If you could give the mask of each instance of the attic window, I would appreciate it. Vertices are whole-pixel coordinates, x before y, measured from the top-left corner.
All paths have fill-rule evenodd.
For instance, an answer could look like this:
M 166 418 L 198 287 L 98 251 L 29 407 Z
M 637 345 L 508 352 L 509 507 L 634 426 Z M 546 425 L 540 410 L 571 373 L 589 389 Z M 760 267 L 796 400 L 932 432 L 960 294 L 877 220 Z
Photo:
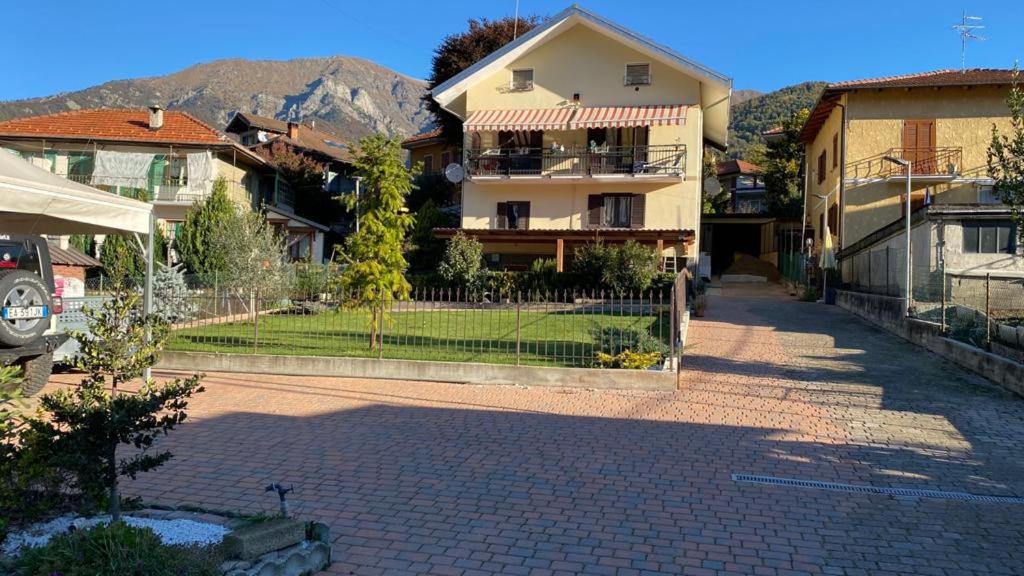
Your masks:
M 520 69 L 512 71 L 511 89 L 517 91 L 529 91 L 533 89 L 533 69 Z
M 650 63 L 642 64 L 627 64 L 625 70 L 625 86 L 651 85 Z

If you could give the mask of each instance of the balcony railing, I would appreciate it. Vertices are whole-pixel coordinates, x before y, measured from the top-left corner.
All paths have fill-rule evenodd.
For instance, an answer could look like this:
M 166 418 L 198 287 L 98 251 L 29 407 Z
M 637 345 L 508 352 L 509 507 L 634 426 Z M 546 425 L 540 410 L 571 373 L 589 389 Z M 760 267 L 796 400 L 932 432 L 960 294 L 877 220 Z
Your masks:
M 886 159 L 887 156 L 911 161 L 912 176 L 955 176 L 962 170 L 962 147 L 930 147 L 928 148 L 892 148 L 881 154 L 846 165 L 846 179 L 882 179 L 906 175 L 904 168 Z
M 117 184 L 94 184 L 91 175 L 83 174 L 62 175 L 68 179 L 123 196 L 145 201 L 170 202 L 188 204 L 205 199 L 212 192 L 213 181 L 208 182 L 197 190 L 189 188 L 187 178 L 165 178 L 157 180 L 148 180 L 146 187 L 137 187 L 138 182 L 132 179 L 104 178 L 108 182 L 112 180 Z M 250 195 L 248 188 L 242 182 L 227 180 L 226 183 L 229 196 L 237 197 Z M 292 203 L 290 195 L 287 195 L 287 207 L 291 207 Z
M 467 152 L 467 172 L 470 177 L 573 177 L 616 176 L 678 176 L 684 174 L 686 161 L 686 147 L 682 145 L 654 145 L 650 146 L 630 146 L 562 149 L 537 148 L 494 149 Z

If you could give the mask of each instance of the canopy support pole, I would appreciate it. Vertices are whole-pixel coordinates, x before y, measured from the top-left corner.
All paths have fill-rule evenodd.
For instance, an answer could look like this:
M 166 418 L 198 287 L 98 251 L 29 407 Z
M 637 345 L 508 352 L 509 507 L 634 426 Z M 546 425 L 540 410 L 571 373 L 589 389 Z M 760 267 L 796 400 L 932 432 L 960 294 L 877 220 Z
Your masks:
M 146 269 L 143 298 L 143 309 L 144 313 L 147 318 L 153 313 L 153 283 L 155 252 L 155 247 L 154 236 L 156 229 L 156 218 L 154 214 L 150 212 L 149 219 L 149 232 L 147 236 L 146 257 Z M 144 378 L 147 382 L 151 377 L 152 369 L 148 366 L 144 371 Z M 149 341 L 151 337 L 151 333 L 147 331 L 146 340 Z

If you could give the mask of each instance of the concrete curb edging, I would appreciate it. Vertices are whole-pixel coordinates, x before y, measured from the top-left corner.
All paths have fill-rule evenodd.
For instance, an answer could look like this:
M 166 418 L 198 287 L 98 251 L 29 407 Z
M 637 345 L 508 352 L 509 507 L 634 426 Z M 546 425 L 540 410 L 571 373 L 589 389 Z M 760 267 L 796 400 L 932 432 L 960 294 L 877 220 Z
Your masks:
M 358 378 L 424 381 L 456 383 L 498 385 L 554 386 L 605 389 L 652 390 L 672 391 L 676 389 L 676 371 L 609 370 L 585 368 L 563 368 L 406 360 L 304 356 L 231 354 L 194 352 L 164 352 L 157 369 L 214 372 L 257 373 L 299 376 L 330 376 Z
M 1024 397 L 1024 365 L 1012 360 L 943 336 L 938 324 L 904 316 L 903 300 L 899 298 L 839 290 L 837 294 L 836 305 L 869 322 L 878 326 L 982 376 L 1009 391 Z

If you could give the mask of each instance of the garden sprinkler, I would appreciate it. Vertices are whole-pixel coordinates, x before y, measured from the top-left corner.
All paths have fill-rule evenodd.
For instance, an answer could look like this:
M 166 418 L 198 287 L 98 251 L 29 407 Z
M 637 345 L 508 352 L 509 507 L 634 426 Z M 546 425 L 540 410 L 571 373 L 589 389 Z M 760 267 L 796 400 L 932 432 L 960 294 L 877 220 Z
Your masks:
M 288 504 L 286 498 L 287 493 L 294 491 L 294 486 L 286 488 L 282 485 L 277 483 L 272 483 L 266 487 L 265 492 L 275 492 L 278 494 L 280 501 L 280 513 L 283 518 L 289 518 L 290 516 Z

